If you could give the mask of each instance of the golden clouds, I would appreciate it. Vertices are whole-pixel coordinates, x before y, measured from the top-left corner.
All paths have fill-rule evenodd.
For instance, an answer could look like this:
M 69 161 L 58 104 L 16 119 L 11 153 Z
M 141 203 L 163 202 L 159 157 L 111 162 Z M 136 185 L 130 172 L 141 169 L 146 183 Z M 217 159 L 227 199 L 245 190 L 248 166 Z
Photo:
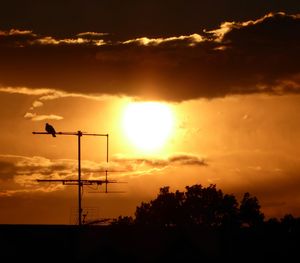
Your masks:
M 183 36 L 163 38 L 152 38 L 144 37 L 128 40 L 123 42 L 123 44 L 130 44 L 135 43 L 141 45 L 149 46 L 153 45 L 154 46 L 166 43 L 174 43 L 182 41 L 182 42 L 185 41 L 190 45 L 192 46 L 205 40 L 201 35 L 195 33 L 187 36 Z
M 300 15 L 289 15 L 281 12 L 268 14 L 255 20 L 224 22 L 219 28 L 204 32 L 197 32 L 192 34 L 164 37 L 153 37 L 143 36 L 131 39 L 123 40 L 109 34 L 93 32 L 83 32 L 78 34 L 73 38 L 56 38 L 49 36 L 39 36 L 30 31 L 19 32 L 15 30 L 10 33 L 8 31 L 0 36 L 0 49 L 2 61 L 0 68 L 2 73 L 1 82 L 3 86 L 14 87 L 24 86 L 35 89 L 46 87 L 70 94 L 101 95 L 122 95 L 136 97 L 149 100 L 158 99 L 173 101 L 181 101 L 199 98 L 210 98 L 223 97 L 228 95 L 261 93 L 274 94 L 298 93 L 300 89 L 299 76 L 299 39 L 298 35 Z
M 52 120 L 61 120 L 64 118 L 61 116 L 53 114 L 45 115 L 39 115 L 35 113 L 28 112 L 26 113 L 25 113 L 24 117 L 25 119 L 29 119 L 33 121 L 37 121 Z

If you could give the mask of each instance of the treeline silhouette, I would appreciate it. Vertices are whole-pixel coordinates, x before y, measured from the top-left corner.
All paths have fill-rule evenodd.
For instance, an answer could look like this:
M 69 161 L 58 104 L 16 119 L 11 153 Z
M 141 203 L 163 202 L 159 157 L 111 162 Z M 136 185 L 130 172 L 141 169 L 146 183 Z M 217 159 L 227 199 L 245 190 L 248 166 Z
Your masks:
M 110 225 L 119 225 L 128 226 L 132 225 L 143 226 L 177 227 L 182 226 L 201 226 L 213 228 L 236 228 L 272 227 L 279 226 L 290 231 L 293 231 L 300 227 L 300 218 L 294 217 L 291 213 L 286 214 L 281 218 L 272 217 L 266 220 L 264 215 L 261 211 L 261 206 L 257 197 L 253 196 L 248 192 L 244 193 L 242 200 L 239 203 L 233 194 L 225 194 L 213 184 L 207 187 L 197 184 L 190 187 L 186 185 L 186 191 L 182 192 L 178 191 L 170 192 L 170 186 L 160 188 L 157 198 L 147 203 L 143 202 L 136 208 L 135 217 L 129 216 L 120 216 L 112 221 Z
M 97 225 L 83 225 L 83 227 L 63 225 L 0 225 L 0 260 L 4 262 L 24 261 L 37 262 L 54 262 L 58 261 L 77 262 L 117 262 L 121 261 L 136 262 L 218 262 L 222 261 L 231 262 L 274 262 L 281 261 L 286 262 L 299 258 L 300 230 L 300 219 L 288 214 L 279 219 L 275 218 L 266 219 L 257 198 L 249 193 L 245 193 L 239 203 L 234 195 L 224 193 L 214 185 L 206 187 L 200 185 L 186 186 L 185 191 L 171 192 L 169 187 L 162 187 L 156 198 L 148 202 L 142 202 L 136 209 L 134 216 L 120 216 L 112 221 L 109 226 Z
M 136 229 L 148 229 L 147 235 L 159 232 L 166 239 L 165 251 L 161 252 L 160 257 L 156 258 L 154 252 L 151 262 L 164 258 L 174 261 L 215 261 L 223 260 L 233 262 L 269 262 L 281 260 L 287 261 L 298 257 L 298 244 L 300 244 L 300 218 L 296 218 L 291 214 L 287 214 L 280 218 L 272 218 L 266 219 L 261 210 L 261 206 L 257 197 L 253 196 L 247 191 L 239 203 L 233 194 L 225 194 L 213 184 L 207 187 L 197 184 L 192 186 L 187 186 L 184 191 L 171 192 L 168 186 L 160 188 L 157 197 L 149 202 L 142 202 L 136 209 L 134 218 L 130 216 L 120 216 L 112 222 L 112 226 Z M 145 243 L 150 247 L 149 241 Z
M 213 184 L 207 187 L 197 184 L 190 187 L 188 185 L 185 192 L 176 191 L 171 193 L 168 186 L 160 188 L 157 198 L 147 203 L 143 202 L 136 208 L 135 217 L 127 216 L 121 216 L 112 222 L 113 225 L 130 225 L 153 226 L 175 227 L 176 226 L 195 226 L 237 228 L 242 227 L 256 227 L 264 224 L 264 215 L 260 210 L 261 207 L 258 200 L 255 196 L 251 196 L 248 192 L 243 195 L 240 205 L 235 196 L 231 194 L 223 194 L 222 190 L 218 189 Z

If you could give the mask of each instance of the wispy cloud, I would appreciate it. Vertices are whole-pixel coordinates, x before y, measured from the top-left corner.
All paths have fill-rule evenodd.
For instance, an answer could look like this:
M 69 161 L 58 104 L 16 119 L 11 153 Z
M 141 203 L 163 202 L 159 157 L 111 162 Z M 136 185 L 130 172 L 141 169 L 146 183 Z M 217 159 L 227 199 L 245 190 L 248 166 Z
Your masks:
M 130 167 L 138 165 L 141 166 L 145 165 L 146 166 L 150 166 L 159 168 L 169 166 L 195 165 L 198 166 L 206 166 L 208 165 L 205 159 L 198 156 L 199 155 L 195 155 L 184 153 L 178 153 L 165 158 L 160 158 L 142 157 L 144 158 L 136 157 L 129 157 L 121 155 L 117 155 L 112 159 L 116 162 L 120 163 L 124 163 L 128 165 L 127 167 Z
M 38 100 L 36 100 L 32 103 L 32 107 L 31 105 L 30 110 L 32 110 L 36 108 L 41 107 L 45 104 L 44 103 Z
M 92 32 L 80 32 L 82 33 L 78 33 L 77 36 L 80 37 L 88 37 L 97 38 L 105 36 L 107 36 L 110 34 L 108 33 Z
M 198 43 L 203 42 L 205 39 L 200 35 L 196 33 L 193 34 L 185 36 L 172 37 L 164 38 L 152 38 L 144 37 L 128 40 L 127 40 L 121 43 L 125 44 L 129 44 L 134 43 L 141 45 L 149 46 L 154 45 L 160 45 L 160 44 L 176 42 L 184 41 L 188 42 L 189 45 L 194 45 Z
M 35 89 L 26 87 L 0 87 L 0 92 L 8 93 L 12 94 L 16 94 L 29 95 L 38 96 L 45 95 L 50 93 L 51 94 L 56 92 L 55 90 L 42 88 Z
M 14 189 L 0 190 L 0 196 L 7 197 L 18 195 L 30 194 L 35 193 L 46 193 L 58 191 L 64 189 L 64 186 L 59 184 L 49 184 L 46 186 L 41 186 L 35 185 L 34 189 L 32 186 L 30 189 Z
M 0 87 L 0 92 L 11 94 L 18 94 L 30 96 L 38 96 L 39 98 L 33 102 L 31 107 L 30 107 L 28 112 L 25 113 L 24 118 L 34 121 L 55 120 L 62 120 L 63 116 L 58 115 L 54 114 L 38 114 L 32 111 L 37 108 L 43 106 L 46 101 L 54 100 L 62 98 L 82 98 L 92 100 L 102 101 L 111 98 L 111 96 L 101 95 L 91 95 L 80 93 L 70 93 L 63 91 L 52 89 L 48 89 L 42 88 L 36 89 L 25 87 Z
M 102 101 L 111 98 L 111 96 L 100 94 L 102 95 L 96 95 L 81 93 L 76 93 L 59 90 L 54 89 L 40 88 L 17 87 L 16 87 L 2 87 L 4 86 L 0 87 L 0 92 L 12 94 L 18 94 L 32 96 L 42 96 L 38 99 L 44 101 L 57 99 L 62 98 L 66 98 L 70 97 L 77 98 L 84 98 L 86 99 Z M 42 103 L 40 102 L 34 102 L 36 105 Z
M 19 94 L 31 96 L 40 96 L 39 99 L 40 101 L 34 101 L 32 106 L 34 107 L 38 107 L 42 106 L 43 102 L 40 102 L 42 101 L 53 100 L 63 98 L 81 98 L 90 100 L 103 101 L 112 98 L 112 96 L 100 94 L 101 95 L 97 95 L 81 93 L 69 92 L 61 90 L 53 89 L 38 88 L 18 87 L 6 87 L 0 86 L 0 92 L 2 92 L 12 94 Z
M 101 46 L 106 44 L 107 43 L 103 40 L 102 39 L 98 40 L 90 39 L 86 39 L 81 37 L 77 38 L 60 39 L 56 39 L 50 36 L 46 37 L 45 37 L 34 40 L 32 43 L 33 44 L 37 43 L 43 45 L 90 45 Z
M 77 37 L 71 38 L 56 38 L 52 36 L 44 36 L 33 33 L 33 31 L 29 30 L 10 29 L 6 31 L 0 31 L 0 37 L 3 40 L 7 40 L 2 42 L 2 44 L 20 47 L 36 45 L 55 45 L 53 46 L 60 45 L 92 45 L 99 46 L 107 44 L 104 40 L 98 38 L 106 35 L 105 33 L 89 32 L 81 33 L 77 34 Z
M 12 29 L 11 29 L 7 31 L 0 31 L 0 36 L 13 36 L 18 35 L 16 36 L 21 35 L 28 35 L 36 37 L 37 35 L 32 32 L 34 31 L 28 30 Z
M 62 120 L 63 118 L 63 117 L 58 115 L 52 114 L 45 115 L 41 115 L 34 113 L 30 112 L 26 112 L 28 113 L 25 113 L 24 117 L 25 119 L 29 119 L 33 121 L 37 121 L 52 120 Z

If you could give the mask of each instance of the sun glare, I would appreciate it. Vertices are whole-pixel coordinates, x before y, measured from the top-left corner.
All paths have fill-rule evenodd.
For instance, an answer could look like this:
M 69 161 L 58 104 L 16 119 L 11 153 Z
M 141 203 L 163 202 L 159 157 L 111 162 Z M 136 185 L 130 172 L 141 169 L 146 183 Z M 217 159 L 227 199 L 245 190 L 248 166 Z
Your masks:
M 129 139 L 135 146 L 141 150 L 148 151 L 156 150 L 162 147 L 166 142 L 172 131 L 173 125 L 173 116 L 171 108 L 166 104 L 161 103 L 157 102 L 137 102 L 135 103 L 130 103 L 126 108 L 124 112 L 123 123 L 123 127 L 126 134 Z

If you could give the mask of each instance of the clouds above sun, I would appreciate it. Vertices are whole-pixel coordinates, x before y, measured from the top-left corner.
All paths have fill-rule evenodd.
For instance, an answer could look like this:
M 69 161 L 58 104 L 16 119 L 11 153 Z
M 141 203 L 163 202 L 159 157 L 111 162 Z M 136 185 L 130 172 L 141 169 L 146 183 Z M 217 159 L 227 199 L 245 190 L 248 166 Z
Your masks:
M 237 22 L 229 21 L 222 23 L 219 28 L 186 35 L 150 38 L 143 36 L 134 39 L 120 40 L 112 39 L 108 33 L 85 32 L 79 33 L 72 38 L 62 39 L 40 35 L 28 30 L 11 29 L 0 33 L 0 50 L 2 61 L 0 68 L 2 75 L 1 79 L 2 91 L 10 87 L 25 87 L 39 91 L 51 89 L 59 90 L 66 93 L 100 95 L 124 95 L 146 99 L 157 99 L 173 101 L 180 101 L 201 98 L 210 98 L 223 97 L 228 95 L 262 93 L 279 95 L 289 93 L 299 93 L 300 89 L 299 54 L 299 45 L 300 15 L 291 15 L 281 12 L 268 14 L 255 20 L 250 20 Z

